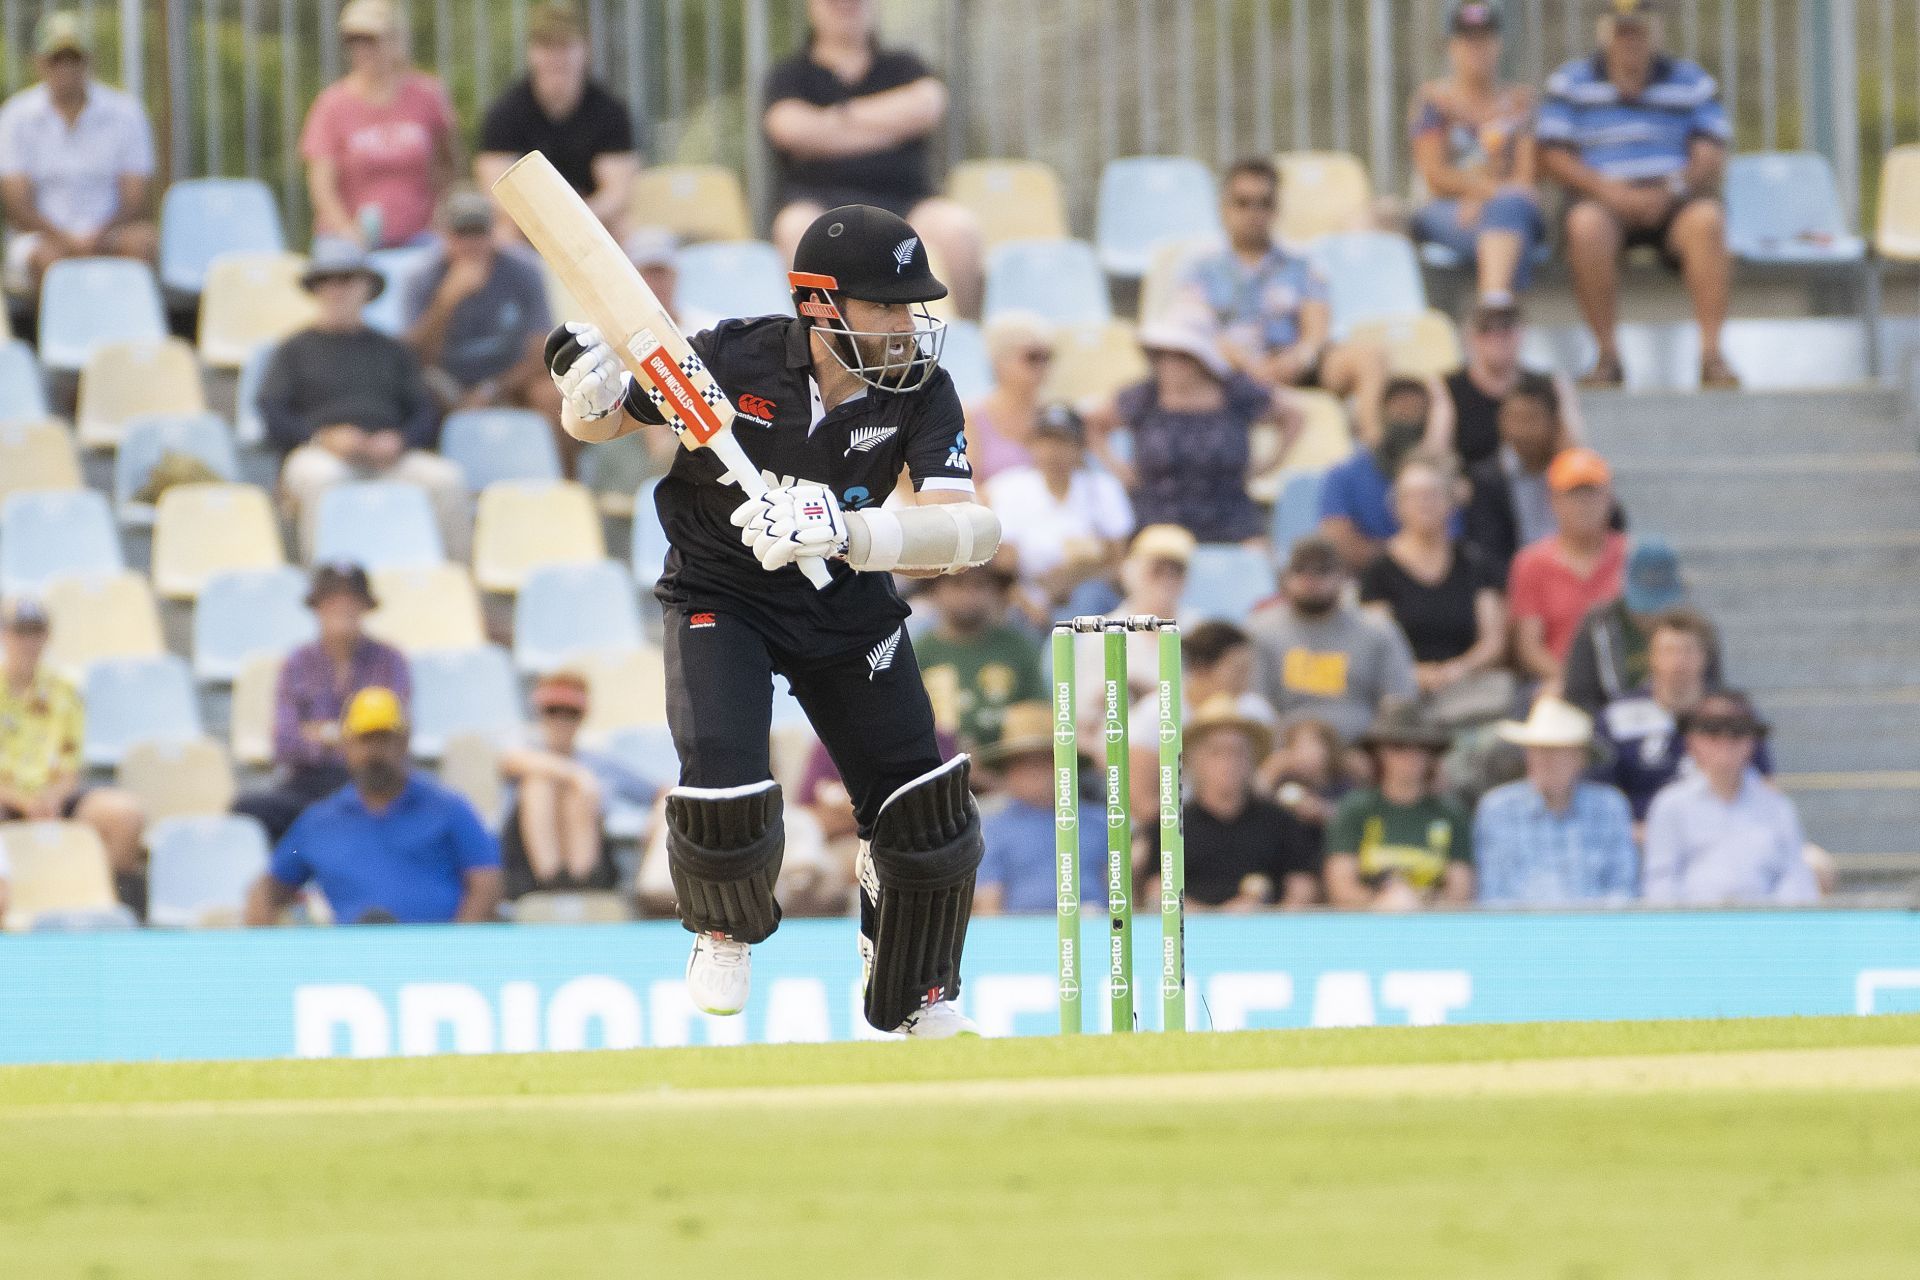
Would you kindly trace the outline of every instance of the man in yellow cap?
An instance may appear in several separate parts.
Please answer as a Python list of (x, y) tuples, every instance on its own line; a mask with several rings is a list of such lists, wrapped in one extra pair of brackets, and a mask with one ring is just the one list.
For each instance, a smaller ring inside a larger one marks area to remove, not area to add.
[(348, 923), (416, 923), (483, 922), (494, 918), (501, 891), (499, 845), (466, 800), (409, 765), (407, 719), (400, 699), (390, 688), (361, 689), (348, 704), (341, 722), (342, 744), (352, 782), (308, 809), (281, 841), (247, 901), (246, 923), (271, 925), (309, 882), (316, 884), (327, 899), (337, 922)]

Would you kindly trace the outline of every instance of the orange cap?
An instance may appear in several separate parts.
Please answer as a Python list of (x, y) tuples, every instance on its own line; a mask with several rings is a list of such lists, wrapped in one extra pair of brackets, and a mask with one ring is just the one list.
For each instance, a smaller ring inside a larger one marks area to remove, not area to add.
[(1555, 493), (1563, 493), (1582, 486), (1603, 486), (1611, 483), (1612, 476), (1611, 469), (1603, 458), (1595, 451), (1581, 446), (1562, 450), (1553, 460), (1546, 473), (1549, 489)]

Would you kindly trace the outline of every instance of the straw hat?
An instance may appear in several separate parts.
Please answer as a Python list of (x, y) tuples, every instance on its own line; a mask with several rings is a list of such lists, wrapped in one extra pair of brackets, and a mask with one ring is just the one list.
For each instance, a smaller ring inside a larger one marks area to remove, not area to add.
[(1196, 745), (1210, 733), (1228, 730), (1240, 732), (1248, 739), (1256, 762), (1266, 759), (1272, 748), (1272, 732), (1269, 725), (1246, 714), (1232, 694), (1222, 692), (1207, 698), (1187, 721), (1184, 730), (1186, 742), (1190, 747)]
[(997, 768), (1013, 760), (1033, 755), (1051, 756), (1054, 749), (1052, 707), (1045, 701), (1031, 700), (1009, 704), (1003, 714), (1001, 736), (997, 741), (981, 748), (976, 754), (982, 765)]
[(1588, 714), (1563, 699), (1544, 695), (1535, 701), (1525, 721), (1502, 721), (1497, 728), (1498, 736), (1504, 741), (1523, 747), (1552, 747), (1585, 748), (1593, 743), (1593, 720)]

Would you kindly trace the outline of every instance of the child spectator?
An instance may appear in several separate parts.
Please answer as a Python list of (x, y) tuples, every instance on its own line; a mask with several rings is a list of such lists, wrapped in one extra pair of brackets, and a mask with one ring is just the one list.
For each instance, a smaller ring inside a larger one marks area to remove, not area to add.
[(1360, 742), (1372, 757), (1376, 784), (1350, 792), (1341, 802), (1327, 831), (1325, 877), (1329, 900), (1336, 907), (1390, 911), (1417, 910), (1436, 903), (1465, 904), (1474, 898), (1473, 849), (1470, 822), (1460, 810), (1437, 793), (1439, 762), (1451, 742), (1446, 731), (1425, 722), (1412, 708), (1398, 707), (1382, 715)]

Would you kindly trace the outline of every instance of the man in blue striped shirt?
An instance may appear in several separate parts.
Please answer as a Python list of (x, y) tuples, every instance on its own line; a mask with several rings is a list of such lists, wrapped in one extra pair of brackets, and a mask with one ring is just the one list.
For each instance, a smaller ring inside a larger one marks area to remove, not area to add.
[(1543, 171), (1567, 189), (1566, 242), (1575, 296), (1598, 345), (1598, 357), (1584, 385), (1617, 386), (1624, 380), (1614, 330), (1620, 254), (1625, 248), (1651, 244), (1682, 277), (1700, 330), (1702, 386), (1736, 388), (1739, 380), (1720, 350), (1731, 275), (1720, 192), (1731, 131), (1714, 79), (1694, 62), (1661, 53), (1659, 0), (1607, 0), (1598, 28), (1600, 48), (1593, 56), (1567, 63), (1549, 78), (1537, 128)]

